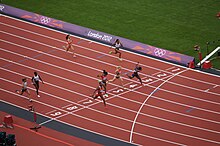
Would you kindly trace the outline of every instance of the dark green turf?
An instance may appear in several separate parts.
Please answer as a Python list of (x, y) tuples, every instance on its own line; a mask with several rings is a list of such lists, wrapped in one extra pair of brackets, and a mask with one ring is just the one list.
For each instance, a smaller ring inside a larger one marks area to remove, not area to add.
[[(216, 19), (216, 15), (220, 10), (220, 0), (59, 0), (17, 0), (3, 0), (3, 3), (19, 8), (41, 14), (47, 16), (90, 28), (108, 33), (130, 39), (162, 48), (197, 57), (192, 48), (196, 44), (200, 45), (204, 54), (206, 51), (206, 42), (220, 39), (220, 19)], [(213, 45), (210, 49), (214, 49)]]

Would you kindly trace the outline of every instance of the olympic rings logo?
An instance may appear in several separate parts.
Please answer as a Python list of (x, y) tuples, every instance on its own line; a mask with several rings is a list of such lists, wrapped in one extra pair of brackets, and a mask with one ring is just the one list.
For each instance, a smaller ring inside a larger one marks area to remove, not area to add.
[(0, 10), (3, 11), (4, 7), (5, 6), (0, 5)]
[(43, 16), (40, 18), (40, 22), (43, 24), (47, 24), (51, 22), (50, 21), (51, 19), (47, 17)]
[(166, 50), (156, 48), (154, 51), (154, 54), (157, 56), (161, 57), (165, 55), (166, 54)]

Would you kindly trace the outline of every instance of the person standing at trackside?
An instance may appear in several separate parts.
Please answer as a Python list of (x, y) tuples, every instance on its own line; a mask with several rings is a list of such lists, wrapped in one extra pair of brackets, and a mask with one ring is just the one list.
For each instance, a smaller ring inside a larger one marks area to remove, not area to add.
[(114, 48), (115, 46), (114, 52), (112, 51), (109, 52), (109, 54), (115, 53), (113, 54), (119, 54), (119, 58), (117, 58), (121, 61), (122, 61), (121, 54), (121, 52), (119, 50), (120, 47), (124, 47), (123, 46), (119, 39), (116, 39), (116, 40), (113, 45)]
[(27, 87), (27, 78), (23, 78), (22, 81), (22, 87), (20, 91), (18, 90), (16, 90), (16, 94), (17, 93), (21, 95), (23, 95), (24, 91), (25, 92), (28, 94), (29, 100), (31, 103), (32, 101), (30, 97), (30, 92), (28, 88)]
[(136, 65), (134, 70), (132, 76), (128, 76), (130, 75), (127, 76), (131, 79), (135, 77), (139, 79), (139, 80), (142, 85), (142, 81), (138, 73), (142, 70), (142, 68), (139, 64), (139, 61)]
[(37, 72), (34, 72), (34, 76), (32, 78), (32, 82), (36, 89), (37, 96), (40, 97), (39, 92), (39, 81), (41, 81), (44, 85), (44, 83), (41, 77), (40, 78), (40, 74), (39, 76)]

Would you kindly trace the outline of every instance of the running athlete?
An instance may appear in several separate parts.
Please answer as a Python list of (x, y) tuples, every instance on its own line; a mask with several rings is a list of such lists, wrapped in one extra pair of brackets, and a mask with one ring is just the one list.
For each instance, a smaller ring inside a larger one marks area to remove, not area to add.
[(16, 90), (17, 93), (21, 95), (23, 95), (24, 91), (25, 92), (27, 93), (29, 97), (29, 101), (32, 102), (32, 100), (30, 98), (30, 92), (28, 88), (27, 87), (27, 78), (23, 78), (22, 81), (22, 88), (19, 92), (19, 90)]
[(71, 40), (69, 33), (66, 37), (67, 45), (65, 46), (63, 46), (67, 53), (71, 48), (72, 52), (72, 56), (75, 57), (76, 57), (75, 53), (74, 52), (74, 48), (72, 42), (73, 44), (72, 38)]
[(106, 88), (108, 79), (107, 78), (108, 72), (105, 70), (104, 69), (102, 75), (97, 75), (97, 77), (101, 77), (101, 83), (105, 91), (105, 95), (106, 93)]
[(127, 76), (131, 79), (135, 77), (139, 79), (139, 80), (142, 85), (142, 81), (138, 73), (142, 70), (142, 68), (139, 64), (139, 61), (136, 65), (134, 70), (132, 76), (128, 76), (130, 75)]
[(32, 82), (36, 89), (37, 96), (40, 97), (38, 90), (39, 90), (39, 81), (41, 81), (44, 85), (44, 83), (41, 77), (40, 78), (40, 74), (39, 76), (37, 72), (34, 72), (34, 76), (32, 78)]
[[(102, 81), (99, 81), (99, 85), (95, 90), (93, 93), (92, 97), (94, 98), (92, 99), (95, 99), (99, 97), (103, 100), (104, 106), (106, 106), (106, 102), (103, 96), (103, 91), (104, 93), (102, 86), (103, 88)], [(96, 93), (96, 94), (95, 95), (95, 93)]]
[(112, 46), (115, 47), (114, 52), (112, 51), (109, 52), (109, 54), (115, 53), (113, 54), (119, 54), (119, 58), (117, 58), (121, 61), (122, 61), (121, 54), (121, 52), (119, 50), (120, 47), (123, 47), (122, 43), (118, 40), (120, 39), (116, 39), (116, 40)]
[(109, 80), (109, 82), (113, 82), (117, 79), (120, 79), (121, 85), (124, 86), (123, 84), (123, 80), (121, 76), (121, 66), (118, 66), (115, 71), (115, 75), (114, 75), (113, 79)]

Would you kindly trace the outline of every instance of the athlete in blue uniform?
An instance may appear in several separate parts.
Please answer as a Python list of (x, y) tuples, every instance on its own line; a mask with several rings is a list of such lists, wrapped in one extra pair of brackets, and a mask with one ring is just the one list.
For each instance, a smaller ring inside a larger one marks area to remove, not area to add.
[(139, 80), (142, 85), (142, 81), (138, 73), (142, 70), (142, 68), (139, 64), (139, 61), (136, 65), (134, 70), (132, 76), (128, 76), (130, 75), (127, 76), (131, 79), (135, 77), (139, 79)]

